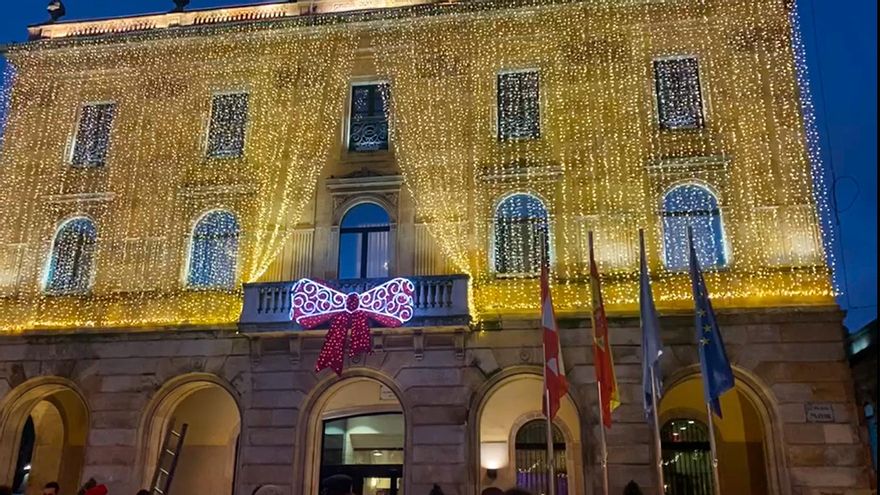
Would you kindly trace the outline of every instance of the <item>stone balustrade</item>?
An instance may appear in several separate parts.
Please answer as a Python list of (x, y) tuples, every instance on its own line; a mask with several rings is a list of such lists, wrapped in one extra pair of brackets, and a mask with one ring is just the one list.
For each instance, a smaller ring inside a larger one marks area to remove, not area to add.
[[(463, 325), (468, 323), (470, 319), (468, 301), (468, 277), (464, 275), (452, 275), (450, 276), (427, 276), (407, 277), (414, 285), (414, 316), (405, 326), (430, 326)], [(244, 302), (239, 325), (245, 332), (276, 331), (285, 329), (296, 330), (302, 329), (291, 318), (291, 299), (293, 287), (296, 281), (276, 282), (244, 284)], [(333, 280), (324, 282), (329, 286), (344, 293), (360, 293), (387, 281), (388, 277), (362, 279)]]

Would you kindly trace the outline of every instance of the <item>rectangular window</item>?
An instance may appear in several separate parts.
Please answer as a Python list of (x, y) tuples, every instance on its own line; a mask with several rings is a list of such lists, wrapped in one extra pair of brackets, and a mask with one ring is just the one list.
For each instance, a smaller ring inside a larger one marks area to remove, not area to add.
[(242, 156), (244, 151), (246, 127), (248, 113), (249, 95), (245, 93), (234, 93), (232, 94), (218, 94), (213, 97), (207, 150), (208, 156), (217, 158), (236, 157)]
[(109, 147), (111, 129), (116, 107), (116, 103), (100, 103), (98, 104), (89, 104), (82, 107), (79, 122), (76, 133), (71, 163), (80, 166), (99, 166), (105, 163)]
[(540, 137), (540, 111), (539, 74), (537, 70), (501, 73), (497, 77), (497, 93), (498, 135), (499, 140), (522, 139), (534, 139)]
[(691, 57), (679, 57), (654, 60), (654, 76), (657, 99), (659, 127), (666, 130), (687, 129), (698, 129), (704, 126), (703, 104), (700, 83), (698, 59)]
[(385, 82), (380, 84), (358, 85), (352, 86), (349, 130), (349, 142), (348, 147), (350, 151), (359, 152), (366, 152), (388, 149), (388, 124), (386, 115), (389, 93), (389, 86)]

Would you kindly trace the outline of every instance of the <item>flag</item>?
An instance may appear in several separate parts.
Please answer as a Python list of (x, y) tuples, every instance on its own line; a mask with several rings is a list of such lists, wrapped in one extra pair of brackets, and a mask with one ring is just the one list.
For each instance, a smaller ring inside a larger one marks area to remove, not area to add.
[(592, 320), (594, 332), (593, 343), (596, 376), (601, 394), (601, 406), (603, 422), (606, 428), (611, 428), (611, 412), (620, 405), (619, 396), (613, 362), (613, 357), (610, 345), (607, 319), (602, 298), (598, 269), (594, 259), (594, 254), (592, 238), (592, 232), (589, 232), (589, 251), (590, 277), (592, 300)]
[(708, 293), (700, 267), (693, 241), (691, 229), (688, 227), (688, 241), (690, 274), (695, 306), (695, 326), (696, 340), (699, 350), (701, 371), (703, 378), (705, 401), (709, 404), (716, 415), (721, 418), (720, 395), (734, 387), (734, 377)]
[(568, 385), (565, 375), (565, 370), (561, 350), (559, 334), (549, 286), (549, 277), (547, 264), (546, 262), (542, 264), (541, 277), (541, 296), (544, 358), (544, 397), (542, 401), (544, 414), (551, 419), (555, 417), (559, 409), (562, 397), (568, 392)]
[[(642, 334), (642, 348), (643, 352), (642, 375), (644, 407), (646, 417), (653, 425), (653, 403), (655, 398), (659, 403), (662, 389), (659, 361), (663, 353), (663, 347), (660, 332), (659, 320), (653, 298), (647, 264), (644, 239), (644, 232), (639, 230), (640, 244), (640, 319)], [(657, 397), (653, 397), (655, 392), (654, 383), (655, 381)]]

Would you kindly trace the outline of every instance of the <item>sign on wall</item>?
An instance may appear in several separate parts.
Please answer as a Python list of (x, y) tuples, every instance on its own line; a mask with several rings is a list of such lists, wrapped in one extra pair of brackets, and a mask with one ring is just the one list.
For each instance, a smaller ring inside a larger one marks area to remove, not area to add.
[(835, 421), (833, 408), (832, 404), (826, 403), (808, 403), (805, 405), (806, 417), (807, 422), (812, 423), (831, 423)]

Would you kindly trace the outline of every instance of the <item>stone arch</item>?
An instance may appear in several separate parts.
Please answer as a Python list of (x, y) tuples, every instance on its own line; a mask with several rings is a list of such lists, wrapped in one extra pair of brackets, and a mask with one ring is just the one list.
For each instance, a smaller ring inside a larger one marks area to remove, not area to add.
[(57, 481), (64, 492), (74, 492), (78, 488), (84, 464), (89, 424), (89, 409), (84, 395), (72, 381), (61, 377), (48, 376), (34, 378), (15, 387), (0, 402), (0, 484), (12, 484), (19, 461), (22, 433), (30, 417), (33, 423), (35, 435), (31, 459), (30, 480), (31, 486), (41, 485), (50, 481)]
[[(515, 436), (520, 427), (532, 420), (543, 417), (541, 412), (540, 391), (543, 386), (542, 369), (536, 366), (512, 366), (498, 373), (484, 383), (472, 398), (469, 418), (470, 428), (469, 436), (470, 452), (473, 467), (469, 474), (476, 495), (493, 484), (512, 485), (515, 467)], [(563, 400), (560, 412), (554, 420), (554, 425), (560, 428), (566, 443), (567, 469), (570, 476), (569, 487), (569, 495), (584, 494), (585, 481), (584, 458), (582, 440), (583, 436), (581, 414), (575, 400), (567, 394)], [(488, 480), (482, 467), (481, 446), (482, 442), (494, 442), (501, 440), (506, 441), (508, 445), (508, 457), (507, 472), (498, 471), (498, 477), (494, 480)], [(496, 414), (491, 410), (487, 412), (487, 407), (493, 399), (504, 400), (503, 396), (497, 394), (510, 386), (525, 381), (529, 382), (524, 386), (530, 390), (527, 394), (517, 393), (517, 407), (504, 407), (505, 417), (491, 420), (497, 426), (491, 432), (483, 428), (485, 414)], [(534, 401), (522, 400), (522, 397), (535, 397)], [(538, 391), (531, 394), (533, 388)]]
[[(736, 389), (722, 396), (722, 409), (727, 405), (729, 410), (734, 401), (738, 401), (746, 415), (754, 416), (750, 418), (739, 418), (740, 421), (750, 421), (760, 426), (760, 437), (762, 448), (764, 475), (767, 493), (787, 495), (791, 493), (785, 456), (781, 422), (776, 401), (769, 387), (749, 371), (733, 365), (736, 382)], [(664, 385), (664, 395), (658, 405), (660, 424), (677, 417), (694, 419), (706, 423), (708, 417), (703, 398), (699, 364), (695, 364), (679, 369), (666, 378)], [(700, 386), (695, 405), (670, 404), (668, 399), (677, 387), (688, 386), (695, 387)], [(721, 435), (724, 422), (732, 420), (731, 414), (725, 414), (725, 419), (716, 420), (717, 435)], [(719, 459), (724, 455), (719, 445)], [(724, 465), (723, 460), (719, 460), (719, 466)], [(722, 488), (724, 483), (722, 472)], [(736, 396), (730, 396), (734, 391)]]
[(393, 203), (385, 194), (365, 192), (361, 194), (353, 194), (347, 197), (340, 203), (334, 207), (333, 214), (333, 227), (339, 227), (344, 217), (355, 207), (365, 203), (373, 204), (380, 207), (385, 210), (389, 218), (389, 224), (394, 227), (398, 222), (399, 213), (397, 204)]
[[(234, 387), (218, 376), (208, 373), (191, 373), (171, 378), (156, 392), (142, 415), (139, 431), (140, 442), (137, 466), (144, 466), (140, 476), (141, 487), (147, 487), (152, 481), (166, 431), (175, 421), (177, 427), (184, 422), (190, 424), (175, 476), (174, 486), (183, 492), (195, 493), (201, 490), (222, 495), (231, 495), (234, 491), (233, 483), (239, 466), (238, 453), (238, 440), (242, 427), (242, 413), (239, 396)], [(203, 471), (200, 466), (212, 466), (211, 486), (206, 486), (198, 473)], [(199, 489), (186, 489), (200, 480)]]
[[(329, 376), (320, 381), (311, 391), (304, 400), (297, 427), (296, 450), (292, 475), (292, 492), (304, 495), (317, 495), (319, 473), (321, 465), (321, 451), (319, 447), (321, 439), (321, 427), (328, 405), (337, 393), (350, 384), (358, 382), (371, 382), (384, 386), (389, 389), (396, 399), (395, 404), (382, 405), (374, 403), (360, 407), (356, 406), (346, 409), (338, 409), (338, 413), (375, 412), (401, 412), (404, 420), (404, 465), (411, 464), (412, 440), (412, 427), (411, 408), (397, 383), (388, 375), (380, 371), (367, 368), (345, 369), (341, 377)], [(403, 493), (411, 493), (411, 481), (408, 474), (404, 471)]]

